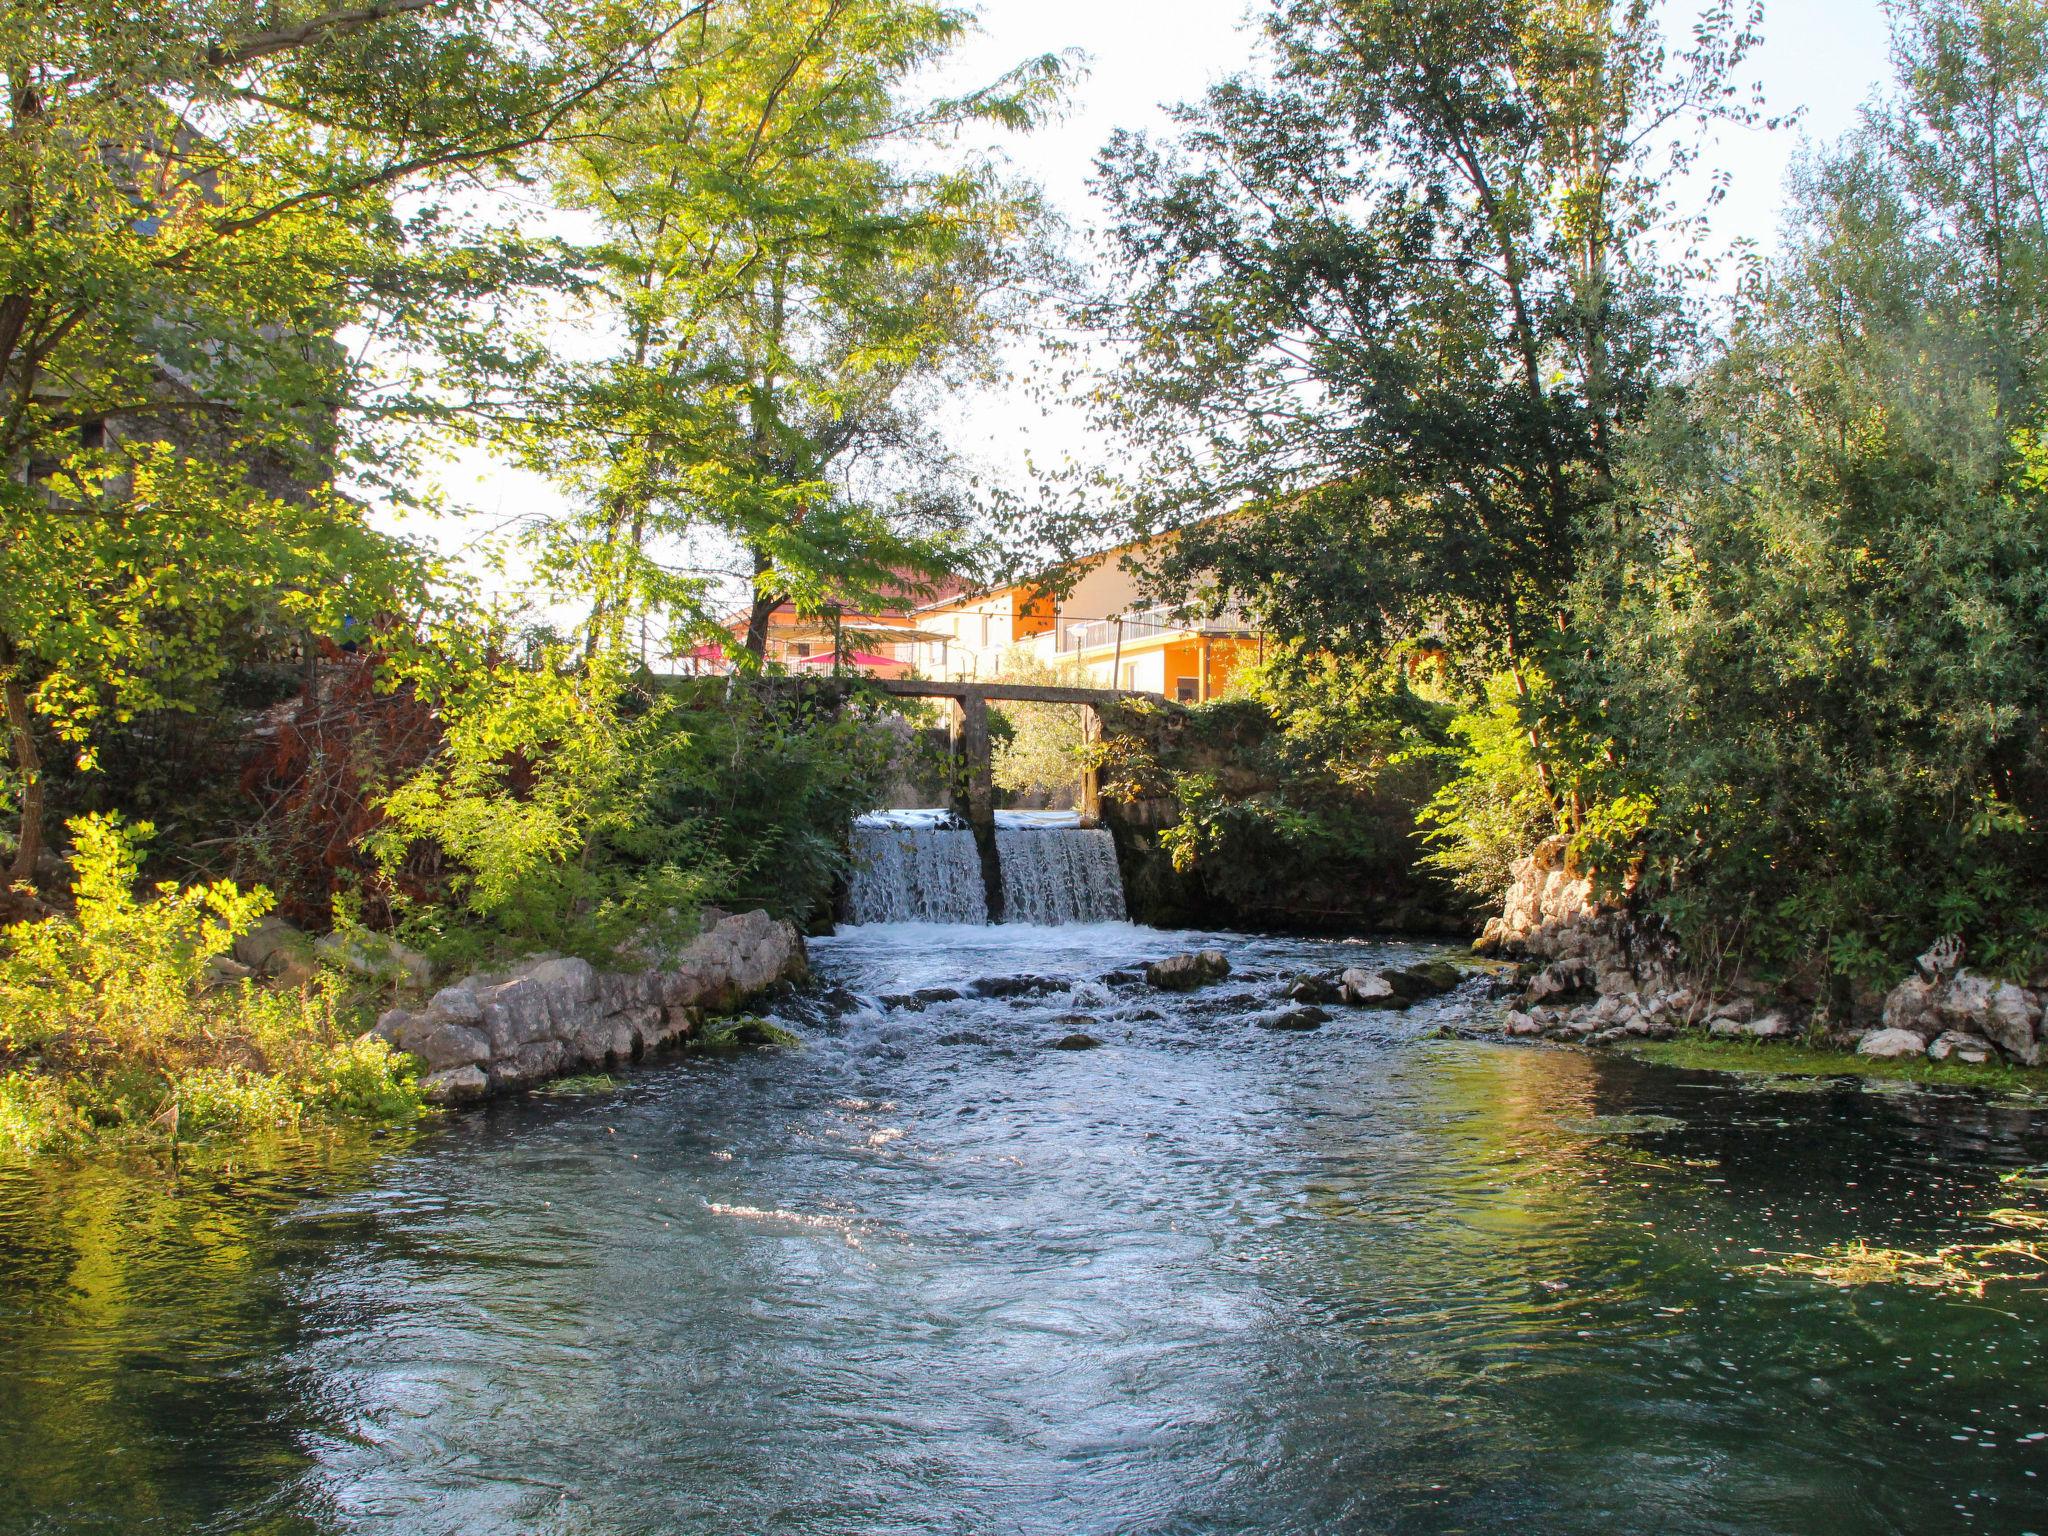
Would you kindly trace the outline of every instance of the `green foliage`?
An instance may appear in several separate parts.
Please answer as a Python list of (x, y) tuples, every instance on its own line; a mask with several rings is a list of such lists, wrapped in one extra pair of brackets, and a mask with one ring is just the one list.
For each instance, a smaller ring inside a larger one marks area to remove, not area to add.
[(1497, 901), (1511, 884), (1513, 864), (1559, 828), (1555, 805), (1540, 773), (1524, 703), (1506, 677), (1491, 680), (1483, 700), (1453, 717), (1447, 725), (1453, 746), (1434, 750), (1454, 764), (1452, 774), (1417, 812), (1428, 850), (1421, 862), (1447, 875), (1459, 888), (1485, 900)]
[[(208, 707), (234, 631), (294, 638), (415, 614), (433, 600), (419, 550), (371, 528), (361, 504), (333, 490), (344, 464), (356, 486), (412, 507), (410, 430), (517, 372), (480, 297), (529, 280), (550, 264), (526, 239), (468, 216), (479, 171), (512, 167), (581, 110), (675, 68), (680, 13), (572, 0), (517, 7), (404, 0), (368, 8), (297, 3), (252, 7), (237, 0), (145, 0), (133, 6), (15, 6), (0, 13), (0, 179), (12, 214), (0, 261), (0, 664), (20, 836), (11, 876), (32, 881), (42, 828), (40, 731), (55, 730), (89, 765), (97, 727), (147, 709)], [(469, 387), (438, 387), (451, 370)]]
[(1127, 363), (1100, 398), (1107, 424), (1134, 435), (1147, 454), (1129, 492), (1143, 522), (1182, 530), (1159, 555), (1157, 579), (1171, 596), (1248, 606), (1275, 634), (1364, 657), (1427, 633), (1451, 641), (1459, 664), (1481, 675), (1531, 653), (1577, 563), (1580, 513), (1605, 501), (1610, 449), (1689, 339), (1660, 177), (1688, 164), (1701, 127), (1746, 114), (1728, 81), (1753, 40), (1750, 17), (1720, 5), (1701, 14), (1684, 49), (1666, 49), (1652, 6), (1557, 5), (1515, 0), (1274, 0), (1259, 9), (1274, 69), (1233, 76), (1181, 110), (1182, 133), (1169, 145), (1120, 133), (1106, 150), (1104, 184), (1121, 282), (1088, 317), (1128, 343)]
[(426, 843), (440, 852), (463, 912), (514, 948), (559, 948), (603, 956), (634, 933), (687, 926), (697, 907), (723, 887), (726, 871), (693, 822), (660, 822), (649, 813), (649, 799), (665, 776), (681, 771), (690, 739), (676, 728), (671, 704), (633, 686), (616, 654), (603, 653), (586, 666), (570, 666), (560, 653), (545, 653), (529, 666), (485, 660), (442, 698), (446, 742), (440, 755), (390, 792), (384, 801), (385, 823), (370, 840), (393, 876)]
[(1739, 954), (1767, 973), (1816, 964), (1835, 974), (1883, 984), (1936, 932), (1962, 932), (1978, 965), (2022, 974), (2048, 957), (2048, 462), (2037, 434), (2048, 370), (2034, 317), (2048, 298), (2048, 230), (2002, 203), (2037, 195), (2043, 124), (2038, 110), (2048, 15), (2008, 8), (1934, 4), (1900, 11), (1901, 88), (1849, 141), (1805, 168), (1789, 258), (1753, 283), (1724, 356), (1657, 412), (1630, 448), (1609, 554), (1589, 567), (1572, 604), (1585, 655), (1561, 675), (1578, 718), (1612, 745), (1597, 797), (1623, 816), (1636, 809), (1651, 888), (1695, 951)]
[(687, 937), (703, 905), (760, 906), (804, 922), (823, 909), (844, 864), (845, 827), (870, 805), (887, 769), (890, 741), (871, 706), (857, 699), (811, 707), (717, 687), (659, 691), (608, 650), (575, 667), (557, 653), (524, 668), (492, 661), (454, 680), (444, 699), (446, 749), (384, 800), (387, 821), (371, 840), (390, 871), (417, 865), (425, 848), (446, 871), (446, 897), (417, 903), (406, 924), (408, 935), (450, 965), (480, 964), (497, 955), (547, 947), (607, 960), (627, 940)]
[(912, 77), (946, 57), (971, 29), (967, 13), (913, 0), (746, 0), (713, 8), (698, 28), (702, 65), (608, 104), (554, 161), (557, 196), (592, 221), (597, 237), (579, 251), (579, 297), (619, 338), (611, 357), (554, 368), (539, 381), (548, 401), (522, 417), (507, 446), (570, 491), (578, 511), (541, 529), (542, 575), (589, 604), (592, 644), (619, 644), (635, 616), (656, 613), (681, 637), (727, 644), (716, 589), (669, 555), (676, 541), (709, 536), (739, 545), (753, 584), (747, 650), (760, 657), (768, 611), (784, 600), (806, 613), (863, 607), (911, 574), (947, 569), (962, 511), (953, 454), (924, 421), (940, 389), (993, 374), (997, 344), (1023, 317), (1030, 280), (1044, 266), (1036, 195), (958, 145), (963, 129), (1029, 127), (1058, 99), (1060, 61), (1038, 58), (964, 98), (913, 100)]
[(147, 823), (125, 827), (111, 817), (88, 816), (73, 821), (74, 913), (6, 928), (0, 959), (0, 1048), (33, 1050), (70, 1031), (90, 1031), (137, 1043), (174, 1037), (192, 1025), (193, 1003), (210, 957), (225, 950), (270, 908), (269, 894), (261, 890), (245, 892), (228, 882), (182, 889), (169, 882), (158, 885), (149, 900), (135, 899), (142, 846), (154, 832)]
[(247, 981), (211, 983), (206, 966), (269, 909), (270, 895), (222, 882), (184, 890), (167, 881), (141, 900), (133, 892), (149, 827), (89, 816), (75, 820), (73, 912), (0, 930), (0, 1049), (10, 1066), (0, 1077), (0, 1142), (33, 1153), (97, 1139), (192, 1139), (298, 1125), (306, 1116), (338, 1120), (408, 1120), (421, 1112), (412, 1063), (376, 1041), (354, 1038), (363, 1022), (324, 976), (299, 992), (266, 991)]
[[(992, 714), (993, 780), (998, 787), (1019, 794), (1071, 799), (1077, 790), (1088, 740), (1087, 706), (1037, 703), (1007, 703)], [(997, 672), (997, 681), (1045, 686), (1086, 684), (1082, 669), (1077, 662), (1053, 663), (1042, 662), (1027, 647), (1013, 647), (1002, 655)], [(998, 731), (997, 716), (1005, 727)]]
[(1451, 706), (1415, 691), (1402, 664), (1375, 664), (1286, 649), (1233, 683), (1237, 695), (1188, 709), (1166, 705), (1122, 709), (1109, 716), (1100, 756), (1106, 798), (1171, 800), (1178, 814), (1157, 836), (1176, 871), (1192, 880), (1204, 903), (1240, 920), (1294, 923), (1380, 923), (1417, 928), (1453, 927), (1464, 917), (1463, 902), (1429, 873), (1416, 871), (1415, 813), (1444, 780)]

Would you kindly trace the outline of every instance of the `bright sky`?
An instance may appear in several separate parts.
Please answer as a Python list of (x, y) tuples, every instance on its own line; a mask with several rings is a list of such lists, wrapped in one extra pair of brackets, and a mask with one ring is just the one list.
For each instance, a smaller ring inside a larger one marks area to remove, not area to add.
[[(1240, 26), (1248, 0), (981, 0), (983, 34), (962, 51), (940, 86), (952, 90), (986, 81), (1027, 56), (1080, 50), (1086, 70), (1063, 120), (1010, 144), (1014, 168), (1039, 183), (1079, 233), (1099, 221), (1101, 209), (1088, 188), (1097, 152), (1116, 127), (1167, 128), (1163, 105), (1191, 97), (1248, 62), (1254, 37)], [(1784, 174), (1803, 137), (1828, 141), (1852, 126), (1857, 109), (1888, 75), (1885, 28), (1878, 0), (1767, 0), (1763, 42), (1741, 74), (1761, 85), (1768, 114), (1801, 113), (1794, 129), (1729, 130), (1706, 160), (1729, 169), (1733, 182), (1712, 220), (1717, 243), (1746, 236), (1767, 247), (1775, 242)], [(1071, 459), (1091, 463), (1101, 451), (1076, 410), (1045, 411), (1018, 388), (955, 401), (946, 412), (958, 446), (995, 479), (1015, 486), (1028, 475), (1027, 460), (1043, 468)], [(452, 498), (473, 511), (464, 526), (475, 532), (555, 500), (545, 481), (479, 460), (451, 466), (445, 485)], [(1666, 0), (1668, 30), (1681, 34), (1696, 8)]]

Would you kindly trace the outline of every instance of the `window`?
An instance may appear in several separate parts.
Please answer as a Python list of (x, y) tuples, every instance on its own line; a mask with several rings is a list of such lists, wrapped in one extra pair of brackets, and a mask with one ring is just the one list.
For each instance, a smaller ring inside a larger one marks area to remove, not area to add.
[(789, 647), (796, 659), (806, 659), (812, 655), (812, 645), (808, 642), (795, 642)]
[(81, 423), (78, 429), (78, 438), (81, 448), (88, 450), (100, 450), (105, 448), (107, 443), (106, 423), (104, 419), (95, 419)]
[(1182, 676), (1175, 680), (1175, 697), (1177, 702), (1188, 704), (1199, 702), (1199, 678)]

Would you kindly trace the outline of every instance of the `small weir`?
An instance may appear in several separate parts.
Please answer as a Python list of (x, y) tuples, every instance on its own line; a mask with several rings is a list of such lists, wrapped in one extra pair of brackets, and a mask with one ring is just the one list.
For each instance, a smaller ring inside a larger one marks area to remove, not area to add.
[[(987, 924), (989, 905), (976, 835), (944, 811), (893, 811), (863, 816), (852, 829), (854, 868), (847, 890), (845, 920), (855, 924), (915, 921)], [(1005, 921), (1041, 925), (1122, 920), (1127, 914), (1113, 837), (1105, 829), (1081, 827), (1072, 815), (1002, 811), (996, 814), (995, 843)]]
[(989, 915), (976, 837), (970, 830), (931, 823), (920, 824), (865, 817), (856, 822), (852, 832), (853, 867), (846, 896), (846, 919), (855, 924), (898, 922), (987, 923)]

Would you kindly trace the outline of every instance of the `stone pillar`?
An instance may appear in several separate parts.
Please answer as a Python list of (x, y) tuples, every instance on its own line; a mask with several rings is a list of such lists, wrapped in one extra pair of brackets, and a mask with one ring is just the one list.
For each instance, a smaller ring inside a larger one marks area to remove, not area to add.
[(1002, 883), (993, 816), (992, 744), (990, 737), (987, 699), (979, 694), (971, 694), (957, 701), (961, 774), (965, 789), (965, 814), (977, 842), (991, 923), (1003, 921)]
[[(1099, 822), (1101, 810), (1099, 769), (1091, 759), (1083, 769), (1077, 805), (1084, 822)], [(1090, 751), (1099, 746), (1102, 736), (1102, 727), (1099, 711), (1092, 707), (1083, 705), (1082, 710), (1083, 742)]]

